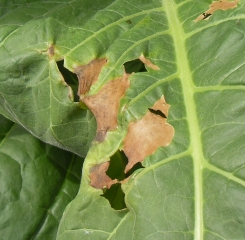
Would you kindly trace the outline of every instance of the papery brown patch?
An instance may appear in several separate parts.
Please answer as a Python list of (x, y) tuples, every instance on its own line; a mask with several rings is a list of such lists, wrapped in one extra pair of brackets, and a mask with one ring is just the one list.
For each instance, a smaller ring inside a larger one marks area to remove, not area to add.
[(90, 181), (91, 179), (90, 185), (95, 188), (97, 189), (101, 189), (105, 188), (109, 189), (113, 184), (118, 183), (118, 180), (114, 179), (113, 181), (106, 173), (107, 169), (108, 170), (110, 163), (111, 162), (106, 162), (99, 164), (91, 168), (90, 175)]
[(139, 60), (141, 60), (145, 65), (146, 66), (153, 69), (154, 70), (159, 70), (160, 68), (152, 63), (149, 59), (145, 58), (145, 57), (142, 53), (139, 58)]
[(128, 78), (128, 74), (124, 73), (123, 77), (110, 81), (102, 87), (102, 88), (96, 95), (88, 96), (84, 97), (82, 100), (89, 108), (95, 116), (97, 123), (97, 132), (95, 140), (101, 142), (105, 139), (107, 131), (116, 129), (117, 125), (118, 125), (117, 118), (119, 108), (120, 100), (124, 95), (126, 91), (130, 84)]
[(222, 1), (216, 1), (212, 2), (212, 3), (207, 11), (198, 16), (194, 21), (197, 22), (201, 20), (207, 20), (215, 11), (220, 10), (224, 10), (231, 9), (235, 8), (240, 0), (230, 1), (224, 0), (220, 0)]
[[(129, 125), (127, 134), (124, 141), (124, 151), (129, 160), (124, 172), (128, 172), (136, 163), (143, 161), (145, 157), (151, 155), (156, 151), (158, 147), (162, 146), (166, 146), (170, 144), (174, 135), (174, 129), (171, 125), (166, 122), (167, 119), (161, 116), (150, 111), (148, 111), (144, 117), (140, 120), (136, 122), (131, 122)], [(163, 96), (153, 105), (152, 109), (156, 111), (161, 111), (167, 118), (168, 114), (168, 110), (170, 106), (167, 104)]]
[(103, 58), (101, 59), (97, 59), (93, 60), (86, 65), (79, 66), (74, 69), (74, 70), (77, 75), (79, 82), (78, 93), (77, 93), (79, 97), (82, 95), (83, 95), (89, 91), (92, 84), (94, 84), (97, 80), (103, 66), (107, 63), (107, 59)]

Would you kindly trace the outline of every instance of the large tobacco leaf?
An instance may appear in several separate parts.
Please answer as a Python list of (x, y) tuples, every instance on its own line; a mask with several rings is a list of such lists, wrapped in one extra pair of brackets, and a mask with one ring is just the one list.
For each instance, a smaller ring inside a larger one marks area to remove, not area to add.
[(67, 205), (76, 195), (78, 191), (81, 175), (81, 170), (83, 159), (79, 158), (75, 155), (44, 143), (35, 138), (18, 124), (13, 123), (0, 115), (0, 206), (0, 239), (10, 239), (14, 240), (27, 239), (55, 239), (60, 220), (64, 210)]
[[(78, 0), (57, 2), (53, 1), (26, 4), (6, 13), (1, 19), (0, 68), (0, 105), (4, 115), (21, 124), (36, 136), (45, 141), (84, 156), (89, 148), (83, 169), (82, 181), (78, 195), (65, 210), (58, 232), (57, 239), (186, 239), (244, 239), (245, 225), (245, 147), (245, 113), (244, 88), (245, 80), (244, 1), (233, 1), (232, 7), (225, 1), (210, 7), (211, 1), (202, 0), (196, 1), (164, 0), (136, 1), (111, 0), (97, 1)], [(101, 188), (114, 186), (130, 175), (128, 182), (123, 181), (122, 188), (125, 194), (125, 202), (107, 200)], [(147, 71), (124, 72), (124, 66), (139, 58)], [(128, 173), (133, 165), (142, 161), (143, 166), (132, 174), (105, 175), (125, 168)], [(78, 75), (80, 104), (74, 100), (71, 79)], [(168, 138), (174, 127), (173, 139), (161, 144), (150, 133), (152, 128), (154, 135), (166, 134)], [(72, 74), (66, 78), (58, 66), (61, 62)], [(108, 171), (109, 159), (118, 159), (118, 166)], [(119, 150), (124, 151), (129, 162), (123, 166), (124, 156)], [(171, 105), (168, 110), (155, 107), (160, 103), (164, 106)], [(142, 131), (136, 126), (142, 123)], [(90, 145), (94, 136), (96, 140)], [(150, 145), (152, 149), (145, 149)]]

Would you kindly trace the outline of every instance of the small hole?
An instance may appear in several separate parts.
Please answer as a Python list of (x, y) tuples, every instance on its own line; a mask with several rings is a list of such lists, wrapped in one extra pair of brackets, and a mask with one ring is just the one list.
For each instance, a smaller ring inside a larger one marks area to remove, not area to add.
[(147, 109), (152, 113), (156, 115), (158, 115), (164, 118), (167, 118), (165, 114), (161, 111), (160, 110), (156, 110), (149, 108)]
[(203, 13), (203, 20), (204, 20), (210, 17), (212, 14), (208, 13)]
[(147, 72), (146, 68), (145, 67), (144, 63), (138, 59), (134, 59), (136, 60), (129, 61), (124, 63), (124, 65), (126, 73), (130, 74), (134, 72), (134, 73), (141, 72)]
[(75, 102), (79, 102), (79, 96), (77, 95), (78, 89), (78, 79), (76, 74), (70, 71), (64, 67), (64, 60), (62, 60), (57, 62), (57, 67), (58, 65), (59, 70), (63, 76), (64, 79), (67, 84), (71, 87), (73, 91), (74, 99)]

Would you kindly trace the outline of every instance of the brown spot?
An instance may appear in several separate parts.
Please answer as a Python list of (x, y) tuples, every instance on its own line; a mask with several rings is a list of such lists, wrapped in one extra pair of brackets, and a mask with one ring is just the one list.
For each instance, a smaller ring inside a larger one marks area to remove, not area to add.
[(198, 16), (194, 21), (197, 22), (201, 20), (207, 20), (215, 11), (220, 10), (224, 10), (236, 8), (238, 3), (240, 0), (229, 1), (225, 0), (220, 0), (222, 1), (216, 1), (212, 2), (212, 3), (207, 11)]
[(124, 184), (128, 183), (129, 179), (132, 177), (130, 176), (126, 178), (119, 182), (119, 183)]
[(117, 118), (119, 108), (120, 100), (124, 95), (126, 91), (129, 86), (128, 74), (124, 73), (123, 77), (113, 80), (104, 85), (102, 89), (96, 95), (84, 97), (82, 100), (89, 108), (93, 113), (96, 119), (97, 123), (97, 134), (95, 140), (101, 142), (105, 139), (107, 131), (116, 129), (117, 125), (118, 125)]
[(150, 60), (145, 58), (143, 54), (141, 54), (139, 58), (139, 60), (140, 60), (148, 67), (153, 69), (154, 70), (159, 70), (160, 68), (152, 63)]
[(79, 82), (78, 93), (77, 93), (79, 97), (89, 91), (92, 84), (94, 84), (97, 80), (103, 66), (106, 64), (107, 60), (108, 59), (103, 58), (101, 59), (97, 59), (93, 60), (86, 65), (79, 66), (74, 69), (74, 71), (77, 75)]
[[(144, 117), (140, 120), (136, 122), (131, 122), (129, 125), (127, 134), (124, 141), (124, 151), (129, 160), (124, 172), (128, 172), (136, 163), (143, 161), (145, 157), (151, 155), (156, 151), (158, 147), (162, 146), (166, 146), (170, 144), (174, 135), (174, 129), (171, 125), (166, 122), (167, 119), (157, 114), (155, 114), (150, 111), (148, 111)], [(166, 117), (168, 114), (168, 110), (170, 106), (166, 103), (163, 95), (153, 106), (151, 109), (156, 110), (160, 110)]]
[(127, 20), (125, 21), (129, 24), (132, 24), (132, 21), (131, 20)]
[(166, 103), (164, 96), (163, 96), (156, 102), (155, 103), (152, 108), (153, 109), (157, 111), (158, 110), (162, 112), (167, 118), (168, 114), (168, 111), (170, 107), (170, 105)]
[(51, 57), (53, 57), (55, 53), (55, 49), (53, 44), (49, 46), (48, 51), (48, 55)]
[(101, 164), (99, 164), (91, 168), (90, 175), (90, 181), (91, 179), (90, 185), (95, 188), (98, 189), (102, 189), (106, 187), (108, 190), (113, 184), (118, 183), (118, 180), (116, 179), (112, 180), (106, 173), (107, 169), (108, 170), (110, 163), (109, 161)]

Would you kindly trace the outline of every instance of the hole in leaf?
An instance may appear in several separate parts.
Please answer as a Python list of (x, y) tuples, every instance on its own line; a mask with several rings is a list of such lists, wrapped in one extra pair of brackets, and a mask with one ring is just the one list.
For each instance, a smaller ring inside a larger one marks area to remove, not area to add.
[(204, 20), (210, 17), (212, 14), (208, 13), (203, 13), (203, 20)]
[(64, 67), (64, 60), (60, 60), (62, 61), (58, 61), (57, 64), (58, 68), (62, 75), (65, 81), (72, 89), (73, 90), (74, 102), (79, 102), (79, 96), (77, 95), (78, 89), (78, 79), (76, 74), (70, 71)]
[(104, 193), (101, 196), (106, 198), (110, 203), (111, 207), (115, 209), (116, 210), (121, 210), (126, 208), (125, 199), (124, 201), (125, 195), (121, 188), (121, 183), (117, 183), (117, 184), (112, 185), (110, 189), (103, 189)]
[(152, 108), (148, 108), (148, 110), (152, 113), (156, 115), (158, 115), (164, 118), (168, 118), (166, 116), (162, 111), (153, 109)]
[(121, 181), (127, 178), (135, 171), (141, 168), (144, 168), (140, 162), (135, 164), (127, 173), (124, 172), (125, 168), (128, 163), (128, 159), (124, 152), (119, 150), (110, 158), (110, 164), (108, 169), (106, 172), (107, 176), (109, 176), (112, 180), (116, 179), (119, 181)]
[[(125, 174), (124, 170), (127, 164), (128, 164), (128, 160), (126, 156), (123, 151), (118, 151), (111, 157), (110, 162), (110, 164), (106, 172), (106, 175), (111, 178), (111, 181), (115, 181), (116, 178), (119, 181), (121, 181), (128, 177), (135, 171), (140, 168), (144, 168), (143, 167), (141, 163), (134, 164), (136, 165), (126, 174)], [(109, 189), (105, 188), (103, 188), (103, 193), (101, 196), (106, 198), (110, 203), (111, 207), (115, 209), (116, 210), (121, 210), (125, 208), (126, 208), (125, 200), (124, 199), (125, 195), (121, 188), (121, 184), (122, 183), (119, 182), (112, 184), (110, 188)]]
[(148, 59), (142, 54), (141, 54), (138, 59), (137, 59), (130, 61), (124, 63), (125, 72), (128, 74), (140, 72), (147, 72), (147, 71), (146, 67), (150, 68), (154, 70), (159, 70), (160, 68), (156, 65), (151, 62), (152, 61)]
[(120, 181), (124, 180), (125, 179), (125, 175), (124, 171), (126, 164), (127, 166), (128, 160), (126, 156), (123, 151), (118, 150), (110, 159), (110, 164), (108, 169), (106, 172), (107, 175), (112, 179), (116, 179)]
[(144, 168), (141, 163), (142, 162), (139, 162), (137, 163), (125, 174), (126, 178), (133, 174), (135, 171), (141, 168)]
[(134, 72), (134, 73), (141, 72), (147, 72), (146, 67), (145, 69), (145, 65), (141, 60), (137, 59), (134, 59), (136, 60), (129, 61), (124, 63), (124, 65), (126, 73), (130, 74)]

